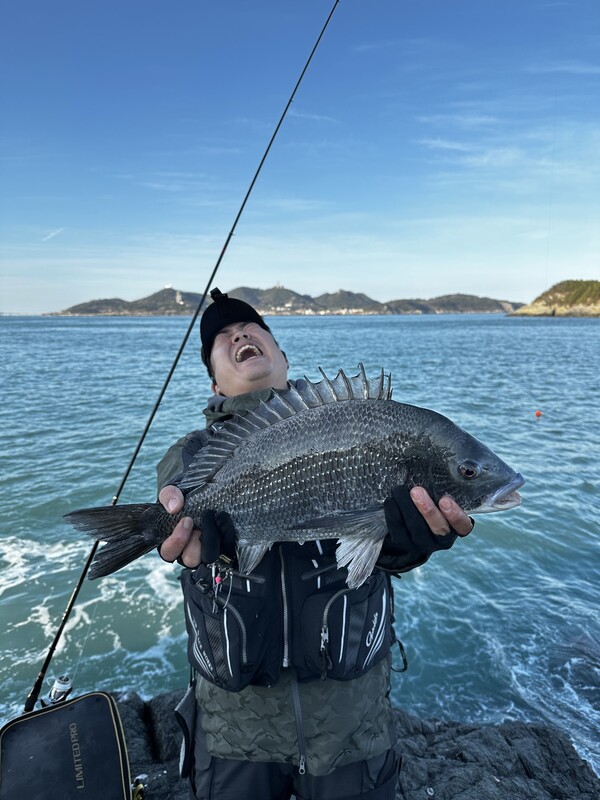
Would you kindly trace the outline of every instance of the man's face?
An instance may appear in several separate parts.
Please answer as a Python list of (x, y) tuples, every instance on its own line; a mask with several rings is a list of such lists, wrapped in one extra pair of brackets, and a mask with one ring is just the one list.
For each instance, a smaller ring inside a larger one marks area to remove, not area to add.
[(285, 389), (287, 385), (287, 377), (288, 365), (285, 356), (279, 348), (271, 334), (255, 323), (236, 323), (224, 327), (215, 338), (210, 360), (214, 377), (213, 391), (217, 394), (231, 397), (258, 389), (267, 388)]

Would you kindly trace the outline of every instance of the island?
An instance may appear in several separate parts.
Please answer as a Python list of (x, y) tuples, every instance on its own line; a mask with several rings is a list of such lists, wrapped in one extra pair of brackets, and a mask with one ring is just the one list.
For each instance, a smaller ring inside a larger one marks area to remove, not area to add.
[(536, 298), (532, 303), (523, 306), (510, 312), (510, 316), (547, 317), (600, 317), (600, 280), (567, 280), (556, 284)]
[[(418, 299), (398, 299), (380, 303), (363, 294), (342, 290), (313, 297), (277, 285), (269, 289), (238, 287), (228, 292), (229, 296), (245, 301), (254, 307), (263, 315), (368, 315), (477, 313), (508, 314), (520, 308), (522, 303), (463, 294), (447, 295), (426, 300)], [(188, 316), (194, 313), (202, 298), (201, 294), (183, 291), (168, 286), (147, 297), (133, 301), (126, 301), (119, 298), (94, 300), (76, 305), (54, 314), (64, 316)]]
[[(455, 314), (500, 314), (511, 317), (600, 317), (600, 280), (566, 280), (556, 284), (540, 295), (530, 304), (466, 294), (454, 294), (425, 299), (400, 299), (378, 302), (364, 294), (341, 289), (334, 293), (327, 293), (314, 297), (296, 292), (279, 285), (266, 289), (238, 287), (228, 292), (229, 296), (245, 301), (257, 309), (263, 315), (270, 316), (383, 315), (432, 315)], [(194, 314), (202, 298), (202, 294), (178, 290), (169, 285), (149, 296), (132, 301), (115, 298), (94, 300), (72, 306), (62, 311), (54, 312), (50, 316), (190, 316)]]

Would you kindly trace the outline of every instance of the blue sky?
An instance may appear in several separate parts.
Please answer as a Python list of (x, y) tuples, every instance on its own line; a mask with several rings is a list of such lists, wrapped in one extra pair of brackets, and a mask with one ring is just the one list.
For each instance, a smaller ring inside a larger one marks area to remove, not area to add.
[[(527, 302), (558, 281), (569, 278), (600, 278), (600, 3), (596, 0), (341, 0), (271, 153), (219, 272), (217, 283), (224, 290), (240, 285), (265, 288), (278, 284), (312, 296), (341, 288), (363, 292), (380, 301), (461, 292)], [(334, 0), (101, 0), (23, 0), (4, 4), (0, 14), (1, 312), (42, 313), (99, 297), (141, 298), (169, 284), (184, 290), (202, 292), (270, 136)]]

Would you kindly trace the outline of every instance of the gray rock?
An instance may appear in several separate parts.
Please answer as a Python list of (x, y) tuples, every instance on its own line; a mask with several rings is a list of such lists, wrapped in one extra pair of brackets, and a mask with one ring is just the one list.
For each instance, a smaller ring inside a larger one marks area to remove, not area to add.
[(402, 763), (397, 798), (404, 800), (423, 800), (430, 797), (440, 800), (596, 800), (600, 797), (600, 781), (586, 762), (580, 758), (564, 734), (552, 727), (531, 725), (516, 721), (497, 725), (471, 725), (448, 721), (432, 720), (423, 721), (397, 710), (396, 717)]
[(136, 694), (116, 695), (126, 739), (132, 780), (135, 784), (137, 778), (144, 787), (143, 800), (189, 800), (188, 783), (179, 777), (179, 752), (181, 741), (180, 731), (174, 715), (173, 710), (181, 698), (182, 691), (159, 695), (148, 702), (142, 701)]
[[(600, 796), (600, 780), (585, 761), (580, 758), (565, 735), (553, 727), (531, 725), (520, 722), (510, 722), (499, 725), (475, 725), (439, 720), (421, 720), (396, 709), (396, 720), (402, 764), (396, 800), (560, 800), (598, 800)], [(187, 782), (179, 778), (178, 767), (181, 737), (173, 710), (183, 693), (175, 692), (155, 697), (146, 703), (136, 695), (122, 695), (117, 698), (127, 742), (132, 778), (138, 778), (144, 786), (144, 800), (189, 800)]]

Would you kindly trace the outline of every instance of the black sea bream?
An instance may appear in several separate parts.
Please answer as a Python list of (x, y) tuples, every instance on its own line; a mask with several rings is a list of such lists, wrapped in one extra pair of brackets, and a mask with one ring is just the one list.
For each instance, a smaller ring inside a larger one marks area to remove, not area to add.
[(390, 377), (368, 380), (361, 364), (359, 375), (349, 378), (341, 370), (333, 380), (299, 381), (297, 387), (275, 392), (273, 397), (253, 411), (226, 421), (206, 447), (202, 448), (179, 484), (186, 497), (183, 512), (173, 517), (159, 503), (116, 506), (75, 511), (65, 516), (70, 523), (106, 544), (98, 550), (90, 572), (92, 578), (110, 574), (163, 542), (182, 516), (191, 516), (199, 528), (202, 512), (211, 509), (228, 512), (236, 528), (239, 571), (248, 575), (274, 542), (338, 539), (337, 564), (348, 569), (347, 586), (359, 587), (372, 572), (387, 531), (382, 502), (398, 484), (424, 486), (436, 504), (443, 495), (450, 496), (469, 514), (506, 510), (521, 503), (517, 490), (525, 481), (486, 446), (439, 413), (391, 400)]

